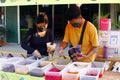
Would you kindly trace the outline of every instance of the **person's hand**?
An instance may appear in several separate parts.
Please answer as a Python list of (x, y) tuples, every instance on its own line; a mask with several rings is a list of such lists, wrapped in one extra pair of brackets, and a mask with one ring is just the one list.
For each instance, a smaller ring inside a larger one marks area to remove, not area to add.
[(64, 48), (60, 47), (58, 49), (59, 56), (62, 57), (63, 55), (63, 49)]
[(78, 58), (75, 60), (79, 61), (82, 61), (87, 58), (87, 55), (81, 55), (76, 57)]
[(41, 57), (41, 55), (39, 51), (37, 50), (36, 49), (33, 53), (33, 56), (37, 57)]

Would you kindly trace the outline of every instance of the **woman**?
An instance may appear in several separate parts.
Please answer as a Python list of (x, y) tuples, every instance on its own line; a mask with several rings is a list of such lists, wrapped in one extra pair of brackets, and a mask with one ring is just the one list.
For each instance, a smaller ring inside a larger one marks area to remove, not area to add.
[(41, 13), (37, 16), (36, 25), (36, 26), (29, 30), (26, 34), (22, 42), (21, 47), (26, 50), (27, 50), (27, 54), (33, 54), (33, 56), (40, 57), (44, 56), (48, 56), (48, 53), (51, 52), (47, 50), (47, 46), (46, 43), (49, 42), (53, 42), (53, 39), (51, 31), (47, 29), (48, 23), (48, 18), (46, 14), (45, 13)]

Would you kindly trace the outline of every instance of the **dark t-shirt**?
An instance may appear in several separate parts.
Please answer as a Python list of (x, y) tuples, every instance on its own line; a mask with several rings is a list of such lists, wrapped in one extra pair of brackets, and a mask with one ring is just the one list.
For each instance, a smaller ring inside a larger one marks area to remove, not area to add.
[(35, 28), (33, 28), (29, 30), (26, 34), (22, 42), (21, 47), (26, 50), (27, 50), (28, 55), (29, 54), (32, 54), (34, 51), (35, 50), (37, 49), (41, 54), (41, 55), (48, 56), (47, 50), (47, 46), (46, 43), (49, 42), (53, 42), (53, 37), (51, 32), (48, 28), (46, 34), (44, 37), (40, 37), (37, 32), (37, 29)]

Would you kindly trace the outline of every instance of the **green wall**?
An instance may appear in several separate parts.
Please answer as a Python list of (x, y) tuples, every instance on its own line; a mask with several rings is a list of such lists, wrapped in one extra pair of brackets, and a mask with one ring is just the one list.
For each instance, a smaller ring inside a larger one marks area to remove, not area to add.
[(7, 42), (12, 43), (18, 43), (18, 33), (17, 20), (17, 8), (18, 7), (14, 6), (9, 7), (11, 6), (7, 7), (6, 8), (6, 25), (7, 31), (8, 29), (6, 36), (7, 34), (6, 38), (7, 36)]

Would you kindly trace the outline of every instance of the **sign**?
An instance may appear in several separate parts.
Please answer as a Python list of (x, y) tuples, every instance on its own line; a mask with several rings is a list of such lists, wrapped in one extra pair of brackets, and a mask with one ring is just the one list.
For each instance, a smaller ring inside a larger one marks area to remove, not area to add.
[(0, 6), (13, 6), (26, 5), (36, 5), (37, 3), (37, 1), (35, 0), (0, 0)]
[(106, 3), (120, 3), (120, 0), (114, 0), (116, 1), (112, 0), (0, 0), (0, 6), (13, 6), (26, 5), (35, 5), (40, 4), (38, 5), (51, 4), (49, 5), (58, 4), (93, 4)]
[(109, 36), (109, 31), (99, 31), (99, 35), (98, 33), (99, 37), (99, 44), (102, 46), (104, 46), (108, 44)]
[(118, 31), (110, 31), (109, 35), (108, 46), (113, 47), (111, 48), (116, 48), (120, 47), (120, 32)]
[(110, 48), (119, 48), (120, 46), (120, 32), (118, 31), (99, 31), (99, 42), (101, 46), (106, 46)]

